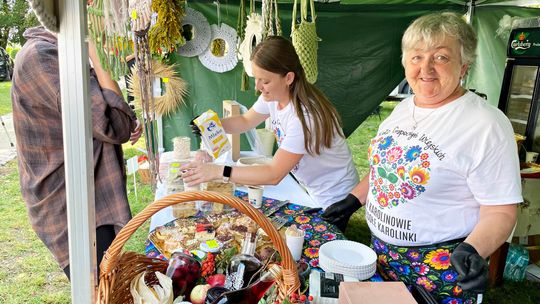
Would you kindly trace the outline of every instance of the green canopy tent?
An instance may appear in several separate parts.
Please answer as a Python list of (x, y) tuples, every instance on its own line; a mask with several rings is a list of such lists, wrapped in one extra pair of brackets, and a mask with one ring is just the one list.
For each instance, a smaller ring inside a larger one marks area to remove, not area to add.
[[(323, 40), (320, 45), (319, 60), (320, 75), (318, 85), (331, 97), (344, 118), (346, 131), (349, 135), (401, 79), (403, 75), (399, 62), (399, 38), (409, 21), (421, 15), (435, 10), (448, 9), (464, 12), (470, 9), (464, 1), (363, 0), (346, 0), (341, 4), (317, 5), (319, 34)], [(59, 50), (64, 139), (64, 146), (66, 158), (66, 182), (69, 224), (71, 267), (73, 274), (71, 280), (73, 303), (94, 303), (95, 298), (92, 260), (91, 245), (95, 239), (93, 223), (94, 218), (93, 199), (94, 186), (91, 171), (91, 120), (88, 93), (87, 51), (84, 41), (87, 25), (85, 4), (79, 1), (33, 0), (33, 7), (42, 23), (59, 32)], [(202, 67), (195, 58), (189, 59), (173, 56), (181, 65), (182, 76), (191, 83), (190, 94), (187, 105), (168, 117), (164, 117), (164, 134), (166, 139), (166, 148), (170, 149), (170, 137), (189, 133), (186, 126), (193, 114), (203, 111), (210, 107), (219, 111), (221, 107), (221, 100), (234, 98), (249, 106), (254, 100), (253, 92), (243, 93), (239, 91), (239, 68), (224, 74), (213, 73)], [(539, 4), (538, 1), (487, 1), (473, 1), (480, 5), (476, 7), (473, 23), (478, 29), (481, 42), (479, 51), (482, 61), (472, 70), (470, 83), (474, 83), (476, 73), (486, 78), (494, 73), (484, 66), (491, 64), (502, 75), (505, 41), (495, 43), (497, 52), (492, 52), (487, 41), (494, 40), (494, 30), (498, 21), (505, 14), (513, 16), (540, 16), (540, 10), (515, 7), (524, 4)], [(223, 6), (222, 21), (232, 25), (236, 24), (237, 2)], [(189, 3), (204, 13), (214, 23), (217, 16), (210, 3)], [(288, 28), (291, 5), (281, 4), (280, 8), (284, 27)], [(480, 85), (499, 85), (500, 79), (483, 81), (479, 79), (477, 89), (490, 95), (489, 91)], [(335, 89), (330, 84), (334, 76), (342, 76), (342, 81)], [(488, 96), (491, 103), (496, 103), (496, 97)], [(355, 96), (350, 89), (363, 93)], [(331, 48), (330, 43), (336, 43), (339, 47)], [(359, 109), (349, 114), (347, 109)], [(346, 74), (342, 69), (355, 72)], [(344, 41), (337, 37), (349, 37)], [(342, 105), (347, 101), (349, 105)]]
[[(401, 61), (400, 41), (404, 30), (415, 18), (434, 11), (449, 10), (464, 14), (472, 10), (472, 23), (479, 35), (478, 61), (470, 71), (466, 86), (487, 94), (490, 104), (497, 104), (504, 66), (506, 40), (495, 35), (500, 21), (504, 15), (524, 17), (540, 16), (540, 9), (520, 7), (516, 5), (540, 4), (540, 1), (499, 1), (495, 0), (475, 1), (473, 7), (469, 1), (449, 0), (345, 0), (340, 3), (316, 3), (318, 36), (323, 40), (319, 43), (318, 58), (319, 75), (316, 85), (327, 94), (342, 116), (345, 134), (350, 135), (388, 95), (404, 77)], [(249, 108), (256, 99), (252, 78), (249, 91), (240, 91), (242, 68), (241, 61), (231, 72), (217, 73), (206, 69), (196, 57), (187, 58), (171, 53), (170, 60), (179, 64), (179, 71), (189, 85), (189, 94), (184, 105), (171, 115), (163, 117), (163, 141), (165, 150), (172, 150), (172, 137), (191, 135), (187, 123), (194, 117), (210, 108), (221, 114), (222, 100), (229, 99), (236, 100)], [(236, 27), (239, 8), (239, 0), (231, 0), (220, 4), (220, 22)], [(209, 1), (189, 2), (189, 6), (201, 12), (212, 25), (218, 22), (217, 6)], [(284, 36), (289, 37), (291, 24), (292, 4), (280, 1), (279, 10)], [(256, 8), (260, 13), (262, 3), (256, 2)], [(194, 137), (192, 149), (198, 145)], [(245, 141), (242, 148), (247, 148)]]

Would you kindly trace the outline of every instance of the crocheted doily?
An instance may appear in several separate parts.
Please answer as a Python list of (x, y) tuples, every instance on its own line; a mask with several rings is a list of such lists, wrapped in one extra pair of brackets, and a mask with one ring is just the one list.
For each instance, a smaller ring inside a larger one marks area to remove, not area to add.
[[(238, 38), (236, 30), (223, 22), (220, 27), (214, 24), (211, 25), (212, 37), (210, 44), (204, 52), (199, 55), (199, 59), (205, 67), (213, 71), (221, 73), (229, 71), (233, 69), (237, 65), (238, 61), (236, 50), (237, 42)], [(217, 44), (215, 42), (220, 40), (224, 41), (223, 50), (221, 50), (222, 56), (215, 56), (212, 51)]]
[(253, 77), (252, 66), (250, 58), (254, 47), (262, 41), (263, 33), (263, 20), (261, 15), (256, 13), (252, 13), (247, 17), (244, 40), (241, 43), (239, 47), (239, 55), (242, 60), (245, 71), (248, 76)]
[(182, 26), (189, 25), (192, 27), (191, 30), (192, 36), (190, 40), (186, 39), (186, 43), (178, 49), (178, 54), (184, 56), (188, 57), (192, 57), (197, 56), (204, 52), (209, 45), (212, 38), (212, 35), (210, 25), (205, 17), (198, 11), (189, 7), (186, 8), (186, 13), (181, 24)]

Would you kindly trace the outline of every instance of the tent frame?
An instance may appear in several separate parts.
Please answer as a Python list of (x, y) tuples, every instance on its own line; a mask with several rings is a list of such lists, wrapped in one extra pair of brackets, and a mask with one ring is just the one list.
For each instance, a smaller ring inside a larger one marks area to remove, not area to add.
[[(95, 303), (97, 282), (95, 246), (94, 175), (93, 168), (90, 102), (88, 95), (89, 78), (88, 69), (88, 50), (85, 42), (87, 23), (85, 2), (73, 0), (59, 0), (56, 5), (59, 24), (58, 47), (61, 91), (66, 179), (66, 186), (71, 277), (71, 294), (73, 303)], [(451, 2), (468, 6), (470, 18), (474, 12), (474, 7), (484, 5), (513, 5), (520, 6), (538, 4), (538, 1), (531, 0), (505, 1), (483, 4), (486, 0), (474, 1), (447, 0)]]

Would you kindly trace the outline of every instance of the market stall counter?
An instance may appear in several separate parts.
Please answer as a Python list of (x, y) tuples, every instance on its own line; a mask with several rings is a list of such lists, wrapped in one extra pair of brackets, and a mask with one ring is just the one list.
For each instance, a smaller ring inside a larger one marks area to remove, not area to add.
[[(284, 240), (286, 228), (294, 225), (305, 233), (298, 270), (301, 282), (306, 283), (313, 280), (313, 270), (317, 273), (325, 273), (319, 262), (319, 253), (321, 246), (332, 241), (343, 240), (353, 246), (357, 245), (366, 246), (358, 243), (347, 241), (342, 232), (333, 225), (325, 222), (320, 216), (324, 210), (317, 208), (313, 200), (299, 184), (290, 176), (286, 176), (277, 186), (265, 186), (261, 207), (257, 209), (274, 224)], [(167, 259), (177, 245), (186, 248), (192, 252), (212, 252), (212, 246), (218, 247), (217, 251), (227, 247), (222, 245), (234, 240), (239, 244), (244, 237), (243, 233), (251, 231), (250, 225), (242, 215), (233, 210), (229, 210), (215, 214), (215, 208), (208, 211), (198, 208), (195, 214), (181, 218), (176, 218), (173, 211), (173, 207), (167, 207), (154, 214), (151, 219), (149, 238), (146, 243), (146, 255), (151, 258)], [(166, 179), (164, 174), (168, 169), (168, 164), (173, 163), (171, 153), (167, 152), (162, 155), (160, 167), (163, 176), (157, 186), (156, 195), (156, 200), (165, 196), (167, 191)], [(179, 229), (188, 236), (177, 244), (166, 240), (167, 231)], [(247, 187), (239, 186), (233, 191), (234, 195), (249, 204)], [(320, 289), (310, 287), (309, 294), (320, 295)], [(373, 275), (375, 266), (372, 271), (365, 279), (369, 279)], [(209, 223), (213, 225), (213, 229), (205, 230)], [(272, 248), (272, 243), (266, 243), (267, 247)], [(243, 151), (242, 155), (253, 155)], [(200, 206), (203, 202), (193, 202)], [(263, 247), (258, 243), (257, 250)], [(264, 254), (258, 251), (257, 256)], [(322, 276), (316, 278), (320, 281)], [(375, 257), (372, 264), (375, 265)]]
[[(334, 240), (346, 239), (345, 237), (335, 226), (325, 222), (320, 217), (322, 210), (317, 208), (314, 201), (298, 183), (288, 174), (277, 186), (264, 186), (263, 203), (260, 211), (271, 219), (277, 222), (283, 232), (285, 228), (294, 224), (299, 228), (306, 232), (302, 256), (302, 260), (306, 262), (311, 268), (318, 267), (318, 251), (320, 246), (325, 243)], [(152, 216), (150, 224), (150, 233), (160, 226), (175, 226), (177, 219), (173, 214), (172, 207), (166, 207)], [(161, 157), (160, 171), (162, 174), (161, 182), (157, 184), (155, 199), (158, 200), (166, 195), (166, 180), (164, 172), (167, 172), (168, 166), (173, 160), (173, 154), (170, 152), (164, 152)], [(160, 257), (162, 253), (156, 247), (149, 239), (146, 248), (147, 257)], [(248, 202), (247, 186), (238, 186), (234, 192), (234, 195)], [(240, 156), (253, 156), (254, 152), (242, 152)], [(197, 216), (202, 216), (202, 213), (198, 213)], [(185, 221), (185, 219), (180, 219), (177, 221)]]

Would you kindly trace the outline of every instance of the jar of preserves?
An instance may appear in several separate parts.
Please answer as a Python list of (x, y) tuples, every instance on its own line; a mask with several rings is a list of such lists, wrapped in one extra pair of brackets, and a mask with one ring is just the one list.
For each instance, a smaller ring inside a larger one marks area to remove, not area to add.
[(201, 265), (193, 256), (181, 249), (177, 249), (172, 253), (166, 273), (167, 276), (171, 278), (173, 287), (174, 299), (181, 295), (185, 296), (189, 296), (193, 288), (201, 276)]

